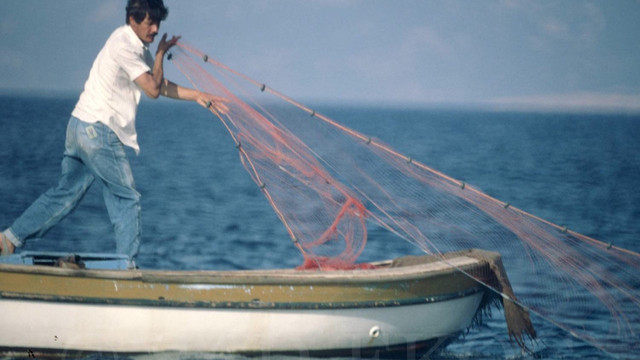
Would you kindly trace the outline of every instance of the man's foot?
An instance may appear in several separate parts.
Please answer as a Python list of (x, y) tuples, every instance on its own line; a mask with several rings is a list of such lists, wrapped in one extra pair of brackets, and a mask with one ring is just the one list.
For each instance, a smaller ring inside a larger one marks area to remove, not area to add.
[(14, 253), (15, 247), (11, 241), (3, 234), (5, 233), (0, 232), (0, 252), (1, 256), (8, 256)]

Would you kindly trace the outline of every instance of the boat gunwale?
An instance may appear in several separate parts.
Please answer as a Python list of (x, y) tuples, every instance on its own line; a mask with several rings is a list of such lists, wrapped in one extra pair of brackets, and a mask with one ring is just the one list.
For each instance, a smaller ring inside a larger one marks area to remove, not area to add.
[(391, 260), (378, 263), (386, 266), (384, 268), (328, 271), (283, 269), (251, 270), (204, 270), (188, 271), (174, 270), (170, 271), (162, 270), (110, 270), (88, 269), (72, 269), (39, 265), (0, 264), (0, 273), (4, 272), (51, 276), (136, 281), (159, 283), (203, 284), (211, 283), (220, 284), (236, 284), (240, 282), (255, 284), (294, 284), (353, 283), (353, 284), (424, 279), (433, 276), (441, 276), (464, 269), (483, 266), (483, 261), (461, 254), (454, 253), (445, 261), (439, 258), (428, 260), (425, 256), (425, 262), (412, 265), (396, 267), (389, 267)]
[(160, 299), (143, 299), (97, 298), (78, 296), (67, 296), (0, 292), (0, 300), (9, 300), (91, 305), (130, 306), (205, 309), (265, 310), (328, 310), (361, 309), (407, 306), (427, 304), (449, 301), (475, 295), (482, 292), (483, 288), (479, 285), (459, 291), (423, 297), (419, 297), (388, 300), (329, 301), (316, 302), (268, 301), (183, 301)]

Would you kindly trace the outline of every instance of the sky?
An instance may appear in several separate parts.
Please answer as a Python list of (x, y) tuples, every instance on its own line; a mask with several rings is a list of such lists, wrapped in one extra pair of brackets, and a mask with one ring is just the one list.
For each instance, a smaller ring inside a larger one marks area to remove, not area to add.
[[(295, 99), (301, 100), (383, 104), (414, 104), (430, 106), (485, 106), (497, 108), (517, 108), (626, 111), (640, 112), (640, 0), (562, 0), (546, 1), (494, 0), (472, 1), (444, 0), (164, 0), (170, 11), (159, 31), (181, 36), (183, 40), (229, 66)], [(125, 0), (0, 0), (0, 89), (5, 91), (71, 92), (79, 94), (95, 57), (111, 32), (125, 21)], [(180, 84), (189, 84), (168, 62), (165, 66), (166, 77)]]

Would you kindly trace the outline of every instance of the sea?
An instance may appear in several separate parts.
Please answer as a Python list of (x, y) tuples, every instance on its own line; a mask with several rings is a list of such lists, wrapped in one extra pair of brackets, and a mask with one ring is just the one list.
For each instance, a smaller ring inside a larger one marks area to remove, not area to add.
[[(312, 105), (317, 111), (362, 133), (379, 138), (399, 151), (452, 177), (473, 185), (492, 196), (542, 218), (605, 242), (640, 253), (640, 114), (607, 112), (514, 111), (453, 107), (387, 106), (321, 103)], [(197, 105), (180, 101), (143, 99), (139, 107), (137, 123), (141, 152), (137, 155), (132, 151), (128, 153), (138, 191), (142, 194), (143, 242), (136, 262), (141, 269), (219, 270), (291, 268), (301, 264), (302, 258), (288, 237), (283, 226), (241, 164), (234, 143), (221, 123)], [(78, 94), (9, 94), (0, 94), (0, 228), (4, 229), (43, 192), (56, 183), (64, 148), (65, 128)], [(607, 359), (608, 355), (552, 326), (545, 326), (544, 340), (537, 344), (531, 353), (523, 353), (504, 339), (504, 321), (501, 314), (495, 313), (481, 324), (470, 329), (430, 359)], [(94, 184), (75, 211), (43, 237), (29, 241), (22, 250), (73, 252), (112, 252), (114, 248), (113, 232), (102, 198), (100, 185)], [(420, 253), (413, 245), (398, 239), (371, 239), (361, 260), (369, 261)], [(165, 354), (139, 357), (147, 359), (244, 359), (239, 356), (212, 354)], [(94, 354), (86, 358), (112, 359), (121, 357), (114, 354)], [(383, 248), (374, 241), (388, 241)]]

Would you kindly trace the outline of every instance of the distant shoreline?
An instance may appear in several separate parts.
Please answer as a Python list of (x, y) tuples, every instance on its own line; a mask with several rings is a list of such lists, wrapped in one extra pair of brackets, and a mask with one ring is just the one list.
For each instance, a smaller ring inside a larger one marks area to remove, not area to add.
[[(324, 108), (337, 108), (407, 110), (452, 111), (467, 112), (502, 113), (529, 113), (574, 115), (611, 115), (640, 116), (640, 105), (626, 105), (616, 106), (604, 104), (582, 104), (574, 100), (563, 103), (561, 97), (555, 102), (537, 102), (533, 100), (512, 100), (498, 99), (494, 101), (461, 103), (451, 102), (398, 102), (390, 101), (386, 102), (376, 101), (323, 99), (301, 99), (300, 102), (320, 110)], [(10, 97), (25, 98), (34, 97), (52, 99), (66, 99), (77, 98), (83, 89), (73, 90), (19, 89), (0, 88), (0, 97)], [(173, 102), (173, 100), (160, 98), (161, 102)], [(152, 101), (143, 96), (140, 102)]]

